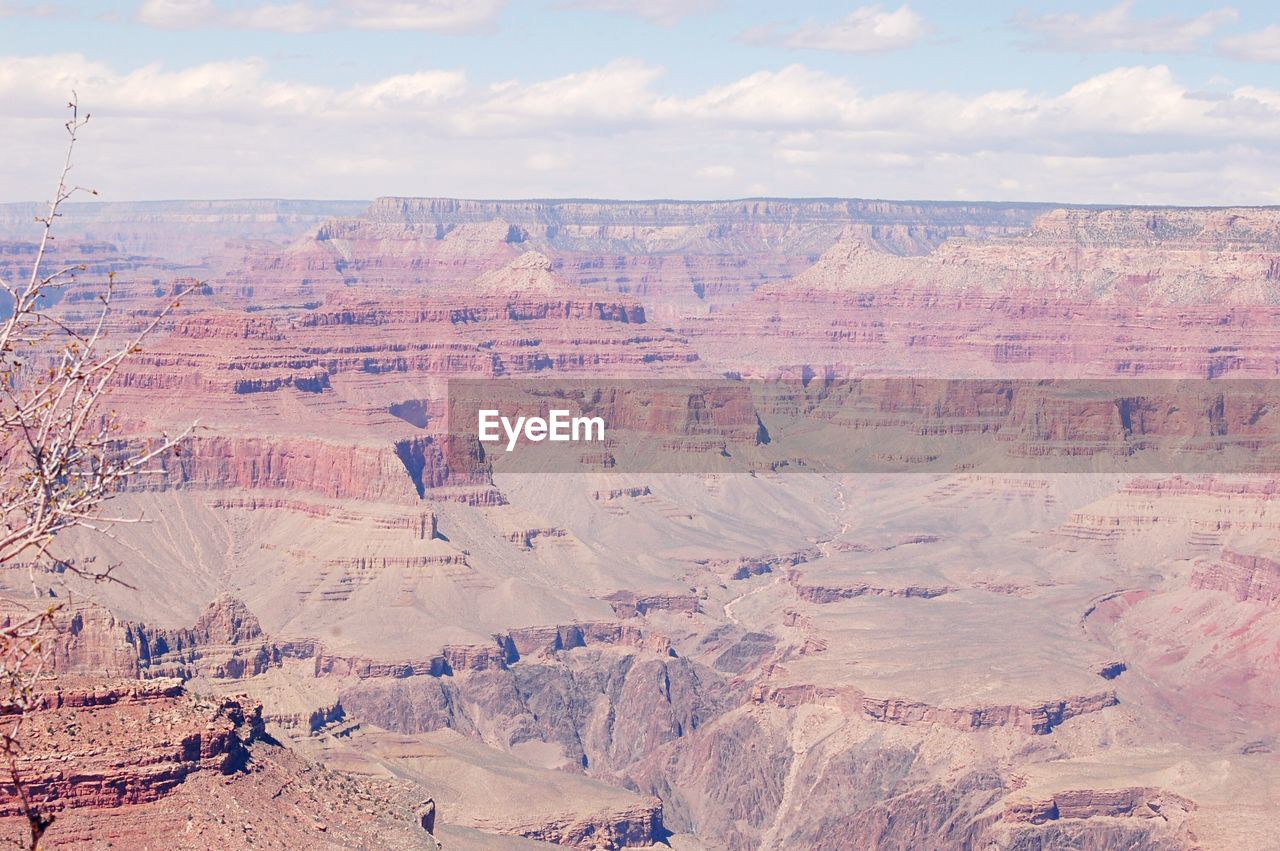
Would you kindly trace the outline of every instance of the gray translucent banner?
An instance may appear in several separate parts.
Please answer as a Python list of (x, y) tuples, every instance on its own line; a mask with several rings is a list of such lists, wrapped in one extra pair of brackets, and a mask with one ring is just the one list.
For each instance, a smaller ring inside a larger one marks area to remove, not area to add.
[(1280, 472), (1280, 380), (1183, 380), (819, 379), (807, 380), (657, 379), (514, 379), (450, 380), (447, 400), (448, 460), (454, 469), (483, 467), (491, 472), (749, 473), (754, 472), (915, 473), (1123, 473), (1272, 474)]

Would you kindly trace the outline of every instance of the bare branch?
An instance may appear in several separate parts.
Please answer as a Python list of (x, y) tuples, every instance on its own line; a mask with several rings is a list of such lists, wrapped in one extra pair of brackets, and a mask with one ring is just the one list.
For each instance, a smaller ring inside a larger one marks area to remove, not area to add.
[(156, 459), (173, 451), (190, 435), (193, 425), (174, 437), (165, 434), (146, 442), (121, 439), (115, 413), (102, 407), (123, 365), (198, 284), (183, 289), (139, 326), (124, 323), (131, 330), (122, 344), (107, 339), (122, 326), (113, 308), (116, 280), (109, 274), (94, 315), (87, 320), (52, 307), (50, 295), (73, 282), (87, 267), (78, 263), (47, 270), (55, 223), (62, 215), (64, 202), (81, 193), (98, 194), (70, 181), (78, 135), (90, 117), (81, 114), (74, 93), (68, 107), (66, 154), (52, 200), (43, 216), (36, 218), (42, 229), (26, 284), (0, 280), (0, 289), (12, 304), (0, 327), (0, 566), (26, 566), (32, 587), (32, 602), (6, 601), (11, 611), (0, 611), (0, 747), (9, 770), (9, 781), (30, 826), (30, 848), (37, 847), (53, 820), (26, 793), (20, 766), (22, 722), (39, 701), (38, 688), (56, 673), (51, 666), (57, 615), (65, 603), (41, 598), (38, 576), (60, 570), (90, 581), (128, 585), (115, 574), (119, 564), (87, 567), (54, 558), (50, 552), (62, 533), (75, 528), (112, 538), (115, 524), (143, 522), (143, 517), (123, 517), (105, 513), (102, 507), (135, 477), (153, 473)]

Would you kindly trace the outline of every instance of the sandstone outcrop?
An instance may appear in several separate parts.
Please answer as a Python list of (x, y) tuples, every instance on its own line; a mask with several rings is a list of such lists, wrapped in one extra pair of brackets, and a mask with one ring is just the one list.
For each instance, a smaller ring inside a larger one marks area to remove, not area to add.
[(861, 584), (846, 586), (835, 586), (815, 585), (800, 583), (799, 574), (789, 577), (800, 599), (816, 603), (828, 603), (865, 596), (911, 597), (930, 599), (957, 590), (948, 586), (937, 587), (910, 585), (899, 587), (889, 587)]
[[(53, 691), (42, 694), (37, 710), (27, 724), (18, 765), (27, 801), (47, 813), (69, 808), (108, 808), (148, 803), (159, 799), (194, 774), (202, 772), (228, 774), (241, 768), (248, 756), (246, 745), (262, 733), (261, 707), (228, 700), (207, 707), (184, 697), (180, 681), (169, 679), (142, 683), (127, 681), (60, 682)], [(21, 815), (18, 800), (10, 783), (0, 797), (0, 817)]]
[(1026, 822), (1036, 824), (1059, 819), (1087, 819), (1097, 817), (1130, 818), (1159, 818), (1167, 821), (1176, 817), (1183, 817), (1195, 808), (1195, 804), (1184, 797), (1159, 789), (1137, 787), (1112, 790), (1063, 790), (1046, 799), (1030, 801), (1013, 799), (1006, 803), (1002, 820), (1007, 823)]
[(700, 601), (696, 595), (643, 595), (625, 591), (620, 591), (610, 595), (607, 599), (615, 614), (623, 618), (643, 616), (654, 611), (668, 611), (686, 614), (694, 614), (700, 612)]
[(585, 816), (561, 816), (551, 813), (532, 822), (487, 820), (479, 824), (485, 831), (505, 835), (518, 836), (549, 843), (556, 846), (586, 849), (590, 851), (652, 846), (662, 835), (660, 802), (650, 800), (627, 809)]

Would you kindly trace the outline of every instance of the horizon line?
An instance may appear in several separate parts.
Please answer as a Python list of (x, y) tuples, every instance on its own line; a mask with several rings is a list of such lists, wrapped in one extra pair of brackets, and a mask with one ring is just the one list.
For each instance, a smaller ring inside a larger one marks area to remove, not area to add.
[[(848, 196), (750, 196), (719, 198), (615, 198), (580, 196), (483, 198), (446, 195), (378, 195), (368, 199), (253, 196), (221, 198), (203, 198), (199, 197), (115, 200), (100, 197), (67, 201), (64, 206), (100, 206), (117, 205), (293, 203), (320, 204), (372, 204), (384, 200), (415, 201), (443, 201), (485, 204), (581, 204), (634, 205), (679, 204), (686, 205), (716, 205), (757, 202), (782, 203), (874, 203), (941, 206), (973, 206), (1002, 208), (1182, 210), (1280, 210), (1280, 204), (1163, 204), (997, 200), (892, 198)], [(0, 208), (42, 206), (50, 203), (46, 200), (0, 201)]]

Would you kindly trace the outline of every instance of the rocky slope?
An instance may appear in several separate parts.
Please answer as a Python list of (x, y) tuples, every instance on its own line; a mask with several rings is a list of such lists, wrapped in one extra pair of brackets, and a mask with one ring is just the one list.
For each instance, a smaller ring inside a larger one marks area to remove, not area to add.
[[(36, 710), (25, 720), (21, 751), (14, 765), (26, 799), (46, 823), (42, 847), (264, 847), (287, 848), (302, 843), (315, 847), (436, 848), (428, 806), (414, 807), (404, 789), (341, 779), (264, 740), (260, 704), (227, 698), (209, 701), (189, 696), (178, 679), (159, 679), (143, 682), (66, 676), (41, 694)], [(9, 774), (0, 789), (0, 835), (18, 842), (29, 829)]]

